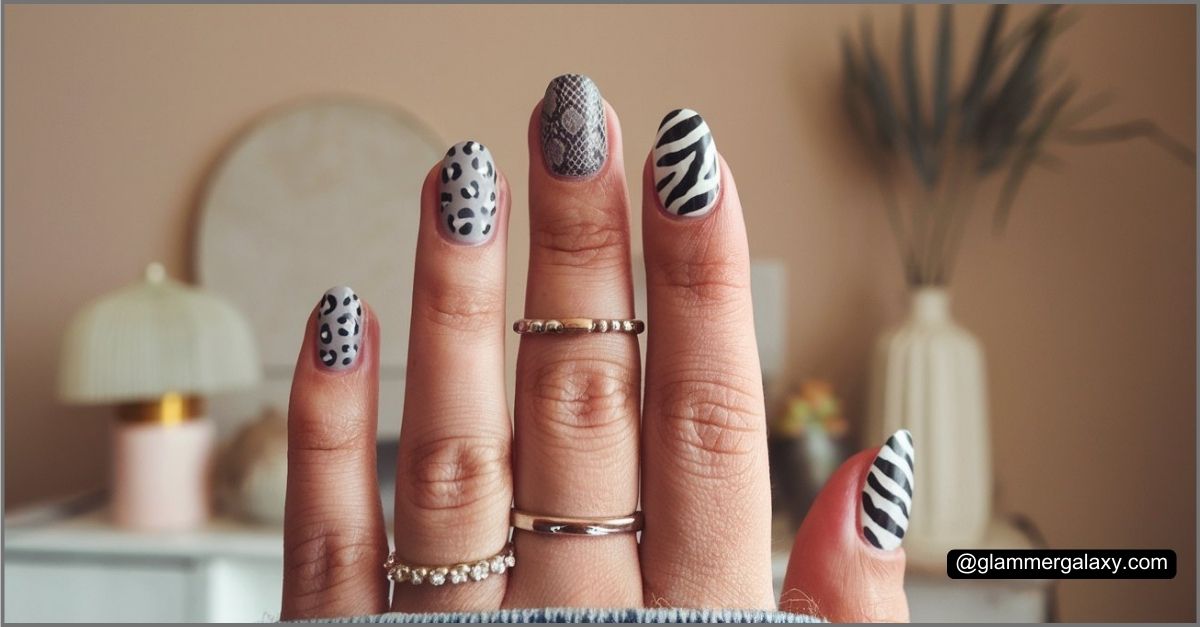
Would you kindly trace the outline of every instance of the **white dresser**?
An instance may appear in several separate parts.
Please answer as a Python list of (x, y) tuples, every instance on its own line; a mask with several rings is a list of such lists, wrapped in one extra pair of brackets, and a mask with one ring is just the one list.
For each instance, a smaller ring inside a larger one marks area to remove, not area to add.
[(278, 619), (281, 595), (282, 537), (280, 529), (254, 527), (228, 520), (214, 520), (204, 528), (187, 532), (153, 533), (124, 531), (111, 526), (102, 510), (57, 521), (5, 524), (4, 620), (11, 622), (253, 622)]
[[(219, 518), (200, 530), (168, 533), (131, 532), (112, 527), (102, 510), (60, 518), (45, 514), (29, 522), (6, 520), (4, 575), (4, 618), (11, 622), (253, 622), (277, 620), (281, 600), (282, 533), (279, 528), (254, 526)], [(1048, 581), (953, 581), (942, 574), (909, 570), (906, 581), (912, 619), (917, 622), (1041, 622), (1053, 617), (1048, 611), (1052, 597)], [(781, 586), (787, 562), (786, 552), (774, 558), (776, 594)]]

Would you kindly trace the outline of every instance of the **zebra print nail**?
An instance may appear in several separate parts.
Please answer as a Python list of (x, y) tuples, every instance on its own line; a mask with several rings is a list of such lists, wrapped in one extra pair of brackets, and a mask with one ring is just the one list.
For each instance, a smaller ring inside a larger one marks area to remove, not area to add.
[(362, 305), (357, 294), (349, 287), (342, 286), (332, 288), (325, 292), (318, 304), (317, 331), (317, 341), (318, 357), (322, 365), (331, 370), (338, 371), (349, 369), (354, 366), (359, 356), (363, 316)]
[(912, 437), (908, 430), (901, 429), (889, 437), (870, 467), (863, 490), (860, 513), (863, 536), (870, 545), (883, 550), (892, 550), (899, 547), (907, 529), (912, 503), (914, 476), (914, 453)]
[(482, 144), (474, 141), (465, 141), (454, 145), (445, 154), (439, 179), (439, 227), (448, 238), (456, 243), (477, 244), (490, 240), (493, 234), (497, 205), (498, 175), (491, 152)]
[(678, 109), (669, 113), (661, 122), (653, 151), (655, 184), (662, 206), (668, 213), (679, 216), (700, 217), (710, 212), (715, 205), (720, 186), (719, 162), (714, 141), (708, 126), (698, 113), (689, 109)]

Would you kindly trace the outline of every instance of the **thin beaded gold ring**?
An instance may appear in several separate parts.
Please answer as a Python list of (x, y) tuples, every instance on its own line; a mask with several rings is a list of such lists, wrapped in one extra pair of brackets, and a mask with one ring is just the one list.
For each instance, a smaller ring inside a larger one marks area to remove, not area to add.
[(632, 319), (625, 320), (615, 319), (563, 318), (561, 319), (521, 319), (514, 322), (513, 329), (517, 334), (526, 335), (579, 333), (620, 333), (641, 334), (645, 329), (645, 324), (642, 320)]

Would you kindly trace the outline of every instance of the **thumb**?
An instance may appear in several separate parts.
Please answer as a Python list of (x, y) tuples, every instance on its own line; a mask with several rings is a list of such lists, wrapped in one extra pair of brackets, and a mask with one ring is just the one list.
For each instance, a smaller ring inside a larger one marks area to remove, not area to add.
[(860, 452), (844, 463), (826, 484), (798, 531), (790, 558), (780, 605), (782, 610), (819, 616), (834, 622), (907, 622), (910, 616), (903, 586), (905, 555), (900, 545), (907, 526), (912, 499), (913, 445), (908, 430), (900, 430), (891, 436), (883, 447)]

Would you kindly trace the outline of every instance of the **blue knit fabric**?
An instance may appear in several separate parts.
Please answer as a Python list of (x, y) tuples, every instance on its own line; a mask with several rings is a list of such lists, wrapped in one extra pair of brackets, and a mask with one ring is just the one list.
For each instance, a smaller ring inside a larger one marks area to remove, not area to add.
[(811, 616), (777, 611), (722, 609), (705, 610), (675, 608), (645, 609), (538, 608), (510, 609), (485, 612), (453, 613), (391, 613), (319, 620), (313, 622), (378, 623), (816, 623), (825, 621)]

